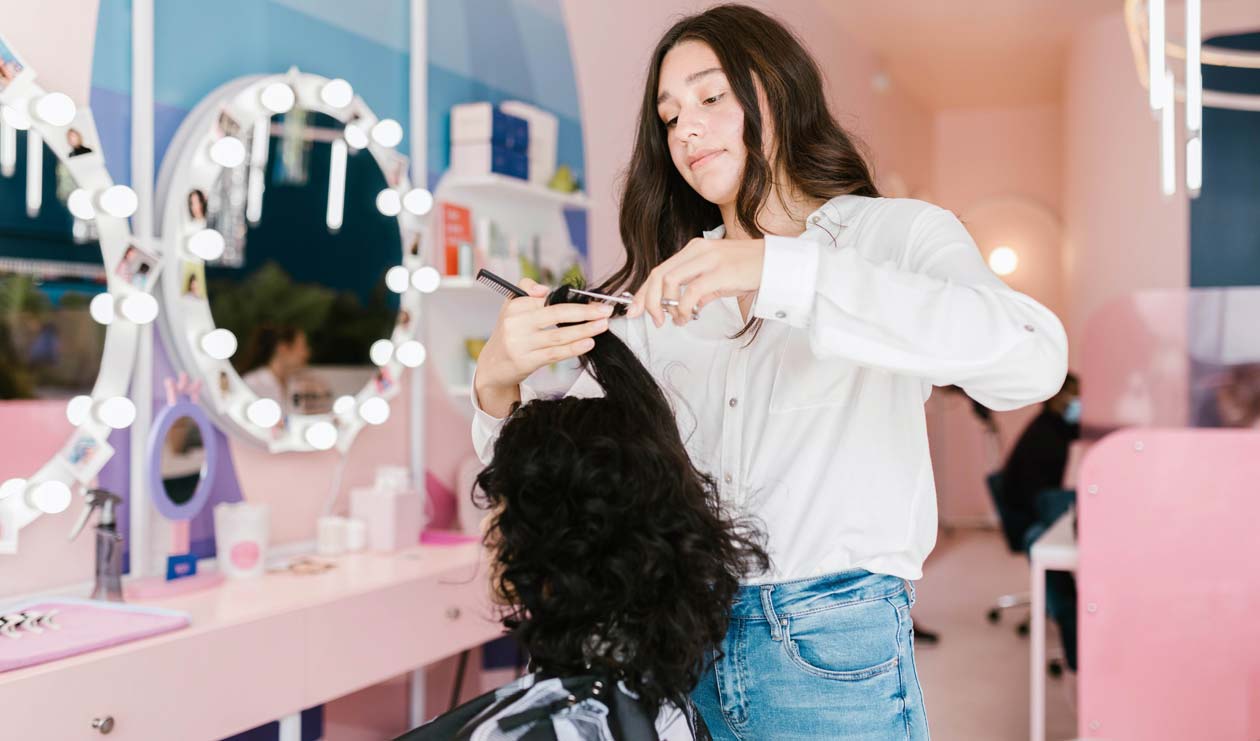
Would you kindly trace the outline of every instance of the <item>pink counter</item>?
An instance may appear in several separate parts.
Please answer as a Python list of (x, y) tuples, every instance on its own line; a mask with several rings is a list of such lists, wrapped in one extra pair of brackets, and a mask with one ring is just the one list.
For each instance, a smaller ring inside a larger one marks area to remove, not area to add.
[(109, 716), (116, 722), (110, 739), (129, 740), (222, 738), (345, 695), (489, 641), (503, 633), (490, 606), (479, 544), (421, 547), (395, 554), (359, 554), (338, 559), (338, 568), (320, 575), (269, 574), (253, 581), (231, 581), (213, 590), (145, 604), (190, 612), (192, 625), (180, 631), (0, 675), (0, 737), (68, 741), (101, 737), (92, 720)]

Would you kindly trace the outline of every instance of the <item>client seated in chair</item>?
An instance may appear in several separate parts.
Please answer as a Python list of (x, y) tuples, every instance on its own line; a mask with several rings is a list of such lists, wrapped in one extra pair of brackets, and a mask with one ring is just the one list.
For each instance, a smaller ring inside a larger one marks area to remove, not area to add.
[(629, 349), (613, 333), (604, 333), (582, 363), (604, 390), (605, 397), (538, 400), (514, 408), (495, 443), (492, 463), (477, 477), (490, 511), (485, 528), (485, 544), (492, 555), (491, 582), (505, 621), (529, 656), (532, 673), (410, 732), (404, 739), (500, 739), (708, 739), (708, 732), (687, 698), (727, 630), (729, 608), (742, 577), (768, 569), (768, 558), (755, 529), (723, 512), (714, 481), (692, 466), (665, 395)]

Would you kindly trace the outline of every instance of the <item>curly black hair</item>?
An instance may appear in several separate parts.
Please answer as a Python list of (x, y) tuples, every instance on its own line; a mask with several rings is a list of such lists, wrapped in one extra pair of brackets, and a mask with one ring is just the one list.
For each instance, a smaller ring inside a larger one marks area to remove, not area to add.
[(667, 700), (681, 707), (726, 633), (730, 606), (743, 575), (765, 572), (770, 563), (758, 529), (723, 512), (714, 480), (696, 469), (685, 450), (668, 400), (645, 368), (619, 338), (606, 331), (582, 362), (605, 390), (605, 397), (538, 400), (513, 409), (494, 447), (492, 463), (476, 478), (492, 511), (485, 542), (496, 557), (493, 586), (503, 606), (503, 617), (540, 671), (562, 676), (598, 672), (618, 677), (653, 711)]

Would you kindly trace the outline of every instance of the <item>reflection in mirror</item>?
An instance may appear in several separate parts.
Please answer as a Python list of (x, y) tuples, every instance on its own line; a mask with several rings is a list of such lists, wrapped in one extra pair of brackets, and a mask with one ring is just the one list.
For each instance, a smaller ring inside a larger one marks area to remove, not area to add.
[[(240, 340), (240, 349), (232, 358), (233, 365), (256, 395), (273, 399), (288, 413), (317, 414), (330, 412), (335, 397), (357, 394), (377, 373), (368, 353), (373, 342), (391, 334), (400, 308), (398, 295), (386, 289), (384, 274), (399, 262), (400, 240), (398, 220), (377, 210), (376, 196), (391, 185), (370, 153), (332, 146), (344, 140), (344, 125), (330, 116), (296, 108), (271, 118), (270, 125), (242, 127), (225, 113), (219, 116), (217, 129), (240, 138), (250, 156), (243, 166), (225, 168), (209, 193), (194, 189), (186, 196), (191, 231), (208, 225), (224, 236), (223, 254), (209, 263), (186, 262), (180, 285), (183, 295), (208, 299), (215, 324), (230, 331)], [(340, 157), (345, 157), (344, 214), (340, 227), (332, 231), (326, 222), (331, 173)]]
[(181, 416), (173, 422), (167, 431), (161, 448), (160, 474), (166, 498), (177, 505), (185, 505), (192, 499), (205, 472), (207, 458), (201, 429), (191, 416)]
[[(94, 296), (107, 292), (105, 272), (94, 223), (74, 217), (67, 204), (76, 185), (69, 171), (33, 130), (0, 130), (0, 244), (0, 399), (65, 398), (89, 393), (97, 377), (104, 345), (105, 326), (93, 320), (88, 306)], [(73, 127), (66, 134), (70, 157), (90, 153), (95, 146)]]

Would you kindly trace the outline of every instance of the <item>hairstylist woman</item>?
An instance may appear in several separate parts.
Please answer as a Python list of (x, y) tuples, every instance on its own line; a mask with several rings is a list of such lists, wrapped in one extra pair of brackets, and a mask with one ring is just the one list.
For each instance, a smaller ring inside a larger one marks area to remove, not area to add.
[[(600, 291), (637, 290), (627, 317), (612, 324), (670, 394), (681, 432), (698, 467), (716, 477), (727, 505), (758, 518), (767, 532), (772, 569), (742, 587), (733, 605), (730, 631), (693, 697), (717, 739), (927, 739), (928, 729), (912, 651), (911, 586), (936, 540), (937, 512), (923, 407), (934, 385), (956, 385), (991, 409), (1011, 409), (1046, 399), (1059, 390), (1066, 373), (1066, 339), (1059, 320), (1036, 302), (1007, 288), (986, 266), (972, 238), (951, 213), (922, 201), (879, 198), (866, 163), (827, 109), (818, 68), (797, 39), (777, 21), (751, 8), (723, 5), (680, 21), (663, 36), (652, 57), (619, 219), (628, 262)], [(537, 367), (584, 352), (609, 322), (596, 306), (543, 306), (544, 289), (528, 284), (531, 296), (508, 302), (483, 353), (475, 381), (474, 443), (484, 457), (511, 403), (534, 396), (521, 382)], [(599, 393), (584, 376), (570, 393)]]

